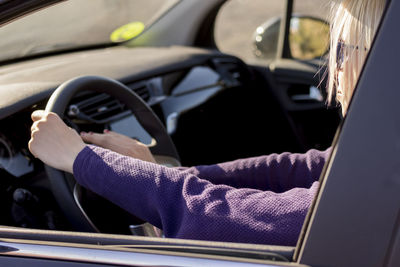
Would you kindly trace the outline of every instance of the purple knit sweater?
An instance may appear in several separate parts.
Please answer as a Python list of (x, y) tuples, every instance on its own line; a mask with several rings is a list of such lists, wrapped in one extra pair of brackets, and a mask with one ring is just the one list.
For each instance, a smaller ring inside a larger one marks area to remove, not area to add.
[(135, 215), (162, 229), (166, 237), (172, 237), (188, 239), (207, 240), (294, 246), (298, 238), (304, 219), (318, 187), (318, 180), (324, 164), (330, 153), (330, 149), (323, 151), (311, 150), (304, 154), (296, 154), (284, 153), (239, 160), (215, 165), (186, 168), (170, 168), (132, 158), (99, 147), (88, 145), (78, 154), (73, 167), (74, 176), (81, 185), (101, 195)]

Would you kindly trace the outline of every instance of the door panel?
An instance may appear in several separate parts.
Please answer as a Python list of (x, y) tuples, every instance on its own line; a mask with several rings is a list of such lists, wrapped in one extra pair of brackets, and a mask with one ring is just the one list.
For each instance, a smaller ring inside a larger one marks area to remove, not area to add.
[(312, 148), (323, 150), (329, 147), (332, 141), (338, 125), (340, 121), (340, 111), (338, 107), (334, 106), (328, 107), (326, 99), (324, 75), (324, 69), (320, 67), (320, 62), (301, 62), (287, 59), (273, 62), (268, 68), (255, 68), (269, 81), (270, 85), (271, 94), (275, 97), (276, 101), (283, 111), (288, 120), (294, 135), (295, 136), (300, 148), (299, 152), (303, 152)]

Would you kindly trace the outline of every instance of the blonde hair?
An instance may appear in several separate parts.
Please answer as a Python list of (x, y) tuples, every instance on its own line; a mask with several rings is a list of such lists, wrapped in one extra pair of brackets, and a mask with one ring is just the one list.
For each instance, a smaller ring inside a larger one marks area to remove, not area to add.
[(386, 0), (342, 0), (332, 8), (334, 16), (331, 23), (331, 31), (330, 50), (328, 72), (329, 70), (328, 83), (328, 103), (331, 104), (334, 97), (337, 93), (338, 82), (337, 77), (338, 73), (336, 60), (337, 56), (338, 43), (341, 39), (350, 47), (345, 51), (347, 60), (343, 64), (343, 74), (345, 78), (341, 87), (343, 89), (342, 110), (344, 115), (347, 111), (348, 105), (352, 97), (353, 91), (367, 54), (372, 44), (374, 36), (380, 21), (385, 5)]

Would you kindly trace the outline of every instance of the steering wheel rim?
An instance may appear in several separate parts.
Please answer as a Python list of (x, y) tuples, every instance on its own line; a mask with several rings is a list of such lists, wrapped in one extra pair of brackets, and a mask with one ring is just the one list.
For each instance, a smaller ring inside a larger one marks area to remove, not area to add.
[[(90, 91), (109, 94), (127, 106), (132, 112), (142, 126), (155, 140), (156, 144), (150, 148), (152, 153), (159, 155), (170, 157), (179, 161), (179, 157), (176, 149), (171, 139), (162, 123), (147, 104), (134, 92), (123, 84), (115, 80), (99, 76), (81, 76), (67, 81), (62, 84), (54, 91), (46, 105), (46, 111), (57, 113), (62, 119), (70, 101), (78, 92), (85, 91)], [(45, 169), (55, 198), (64, 214), (75, 229), (86, 232), (100, 232), (83, 210), (81, 206), (74, 197), (73, 187), (71, 184), (72, 176), (49, 166), (45, 165)]]

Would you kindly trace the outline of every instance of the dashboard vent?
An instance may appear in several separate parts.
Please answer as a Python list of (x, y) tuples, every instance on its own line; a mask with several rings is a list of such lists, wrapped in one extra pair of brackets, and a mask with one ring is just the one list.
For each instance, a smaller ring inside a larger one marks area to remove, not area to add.
[(150, 98), (150, 91), (147, 82), (141, 82), (139, 83), (127, 84), (127, 88), (128, 87), (131, 89), (138, 95), (147, 103)]
[[(95, 94), (97, 95), (90, 94), (90, 97), (74, 104), (70, 105), (68, 114), (71, 116), (75, 115), (79, 118), (84, 119), (91, 121), (102, 122), (118, 115), (125, 111), (126, 111), (126, 107), (116, 99), (106, 94)], [(80, 113), (74, 115), (74, 108)]]
[[(88, 92), (84, 92), (84, 93), (74, 98), (69, 107), (68, 114), (71, 118), (75, 118), (85, 120), (90, 122), (99, 123), (105, 123), (118, 117), (124, 114), (128, 109), (125, 105), (113, 97), (107, 94), (103, 93), (99, 94), (99, 93)], [(147, 103), (150, 98), (150, 91), (148, 86), (146, 82), (141, 82), (137, 83), (134, 83), (126, 85)]]

